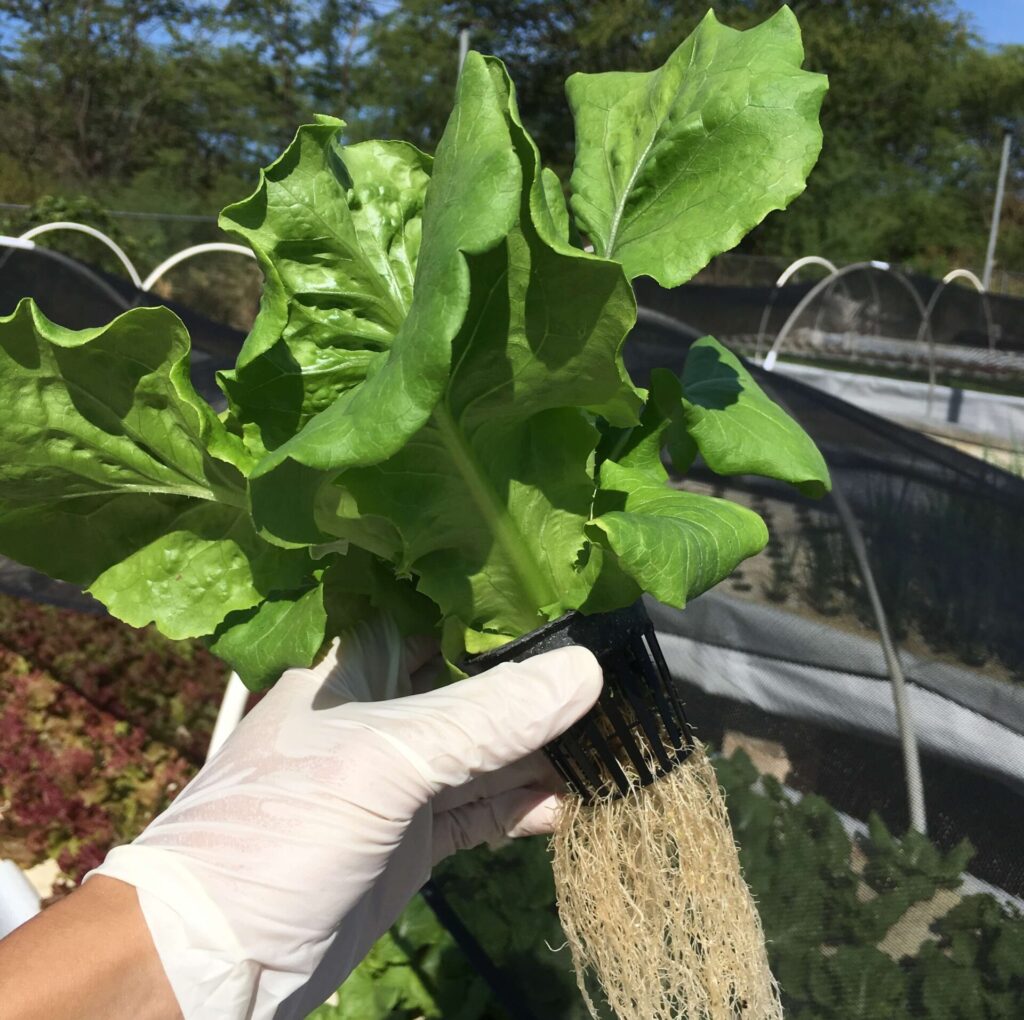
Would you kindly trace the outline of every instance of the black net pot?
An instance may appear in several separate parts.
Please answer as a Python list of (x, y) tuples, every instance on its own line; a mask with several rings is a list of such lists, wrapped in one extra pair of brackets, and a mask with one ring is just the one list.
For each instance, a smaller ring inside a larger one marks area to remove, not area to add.
[(604, 673), (603, 693), (592, 709), (544, 750), (570, 788), (586, 802), (626, 795), (632, 786), (646, 786), (684, 762), (693, 750), (693, 735), (675, 691), (652, 624), (640, 600), (631, 606), (610, 612), (588, 615), (573, 612), (499, 648), (472, 657), (462, 665), (473, 676), (505, 662), (519, 662), (546, 651), (573, 645), (586, 646), (596, 657)]

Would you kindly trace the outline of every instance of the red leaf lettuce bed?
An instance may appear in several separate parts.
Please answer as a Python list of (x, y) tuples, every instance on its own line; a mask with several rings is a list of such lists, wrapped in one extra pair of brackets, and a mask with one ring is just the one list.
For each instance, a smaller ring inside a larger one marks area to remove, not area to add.
[(203, 759), (226, 676), (225, 666), (195, 641), (170, 642), (151, 628), (136, 631), (114, 620), (56, 608), (0, 595), (0, 855), (27, 867), (55, 857), (62, 872), (56, 895), (68, 890), (116, 844), (132, 839), (189, 779)]

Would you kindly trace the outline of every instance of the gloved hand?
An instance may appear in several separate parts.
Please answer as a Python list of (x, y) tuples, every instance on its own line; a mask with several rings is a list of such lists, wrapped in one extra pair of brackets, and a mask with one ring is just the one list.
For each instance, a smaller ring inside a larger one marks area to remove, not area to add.
[(557, 804), (555, 775), (537, 750), (572, 724), (596, 701), (603, 681), (595, 658), (583, 648), (561, 649), (423, 694), (410, 695), (410, 654), (390, 621), (381, 617), (357, 627), (317, 668), (289, 670), (171, 805), (133, 844), (114, 849), (96, 872), (134, 885), (156, 948), (186, 1020), (303, 1017), (333, 992), (431, 874), (431, 866), (456, 850), (506, 837), (550, 832)]

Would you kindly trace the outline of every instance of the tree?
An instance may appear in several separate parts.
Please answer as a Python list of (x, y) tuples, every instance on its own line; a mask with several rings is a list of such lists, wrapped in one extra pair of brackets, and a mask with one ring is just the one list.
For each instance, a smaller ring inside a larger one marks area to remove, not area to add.
[[(645, 70), (658, 66), (706, 12), (705, 0), (353, 0), (0, 0), (0, 201), (34, 203), (45, 195), (145, 210), (212, 214), (251, 188), (258, 167), (275, 158), (300, 124), (319, 111), (344, 117), (350, 138), (402, 137), (431, 152), (440, 136), (454, 97), (459, 28), (469, 26), (473, 47), (503, 57), (516, 81), (521, 110), (549, 165), (567, 179), (573, 156), (572, 122), (564, 95), (564, 80), (572, 71)], [(1002, 133), (1011, 128), (1024, 141), (1024, 46), (991, 51), (979, 44), (950, 0), (791, 0), (803, 27), (808, 67), (829, 73), (832, 86), (823, 108), (824, 148), (808, 189), (784, 216), (770, 216), (742, 245), (745, 252), (786, 256), (818, 252), (839, 260), (885, 258), (940, 272), (954, 262), (980, 268), (987, 236)], [(1024, 171), (1019, 157), (1013, 164), (999, 248), (1001, 266), (1024, 268)], [(725, 23), (744, 29), (774, 13), (778, 0), (717, 0), (715, 11)], [(212, 227), (148, 226), (150, 250), (164, 252), (175, 242), (210, 238)]]
[[(1002, 129), (1024, 125), (1024, 64), (1017, 47), (992, 54), (972, 36), (962, 16), (948, 0), (792, 0), (804, 33), (808, 67), (829, 73), (831, 88), (822, 113), (825, 146), (807, 191), (784, 216), (772, 216), (743, 243), (744, 252), (790, 256), (818, 252), (840, 260), (885, 258), (939, 270), (956, 261), (981, 267)], [(517, 83), (522, 114), (550, 165), (565, 178), (572, 161), (572, 125), (562, 86), (570, 71), (645, 70), (657, 66), (707, 11), (707, 0), (544, 0), (435, 3), (428, 0), (406, 0), (374, 26), (370, 46), (377, 59), (358, 92), (366, 114), (360, 128), (413, 139), (428, 149), (437, 142), (454, 86), (456, 37), (460, 24), (471, 24), (474, 46), (503, 57)], [(772, 14), (777, 0), (718, 0), (715, 13), (727, 24), (744, 29)], [(1024, 247), (1013, 226), (1024, 182), (1018, 176), (1008, 196), (1003, 251), (1008, 254)]]
[(183, 61), (190, 45), (184, 36), (201, 18), (197, 4), (186, 0), (4, 0), (0, 12), (8, 26), (18, 32), (18, 44), (3, 73), (3, 151), (27, 174), (47, 180), (123, 179), (153, 159), (149, 142), (156, 136), (169, 146), (183, 143), (174, 109)]

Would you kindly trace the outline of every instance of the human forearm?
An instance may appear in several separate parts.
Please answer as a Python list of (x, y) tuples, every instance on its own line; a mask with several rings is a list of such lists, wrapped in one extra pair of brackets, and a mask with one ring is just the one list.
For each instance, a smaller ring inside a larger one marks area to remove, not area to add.
[(48, 909), (0, 942), (0, 1000), (5, 1020), (179, 1020), (181, 1014), (162, 967), (132, 885), (98, 875), (66, 899)]

